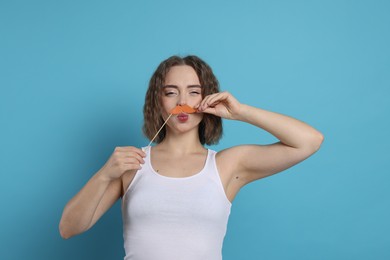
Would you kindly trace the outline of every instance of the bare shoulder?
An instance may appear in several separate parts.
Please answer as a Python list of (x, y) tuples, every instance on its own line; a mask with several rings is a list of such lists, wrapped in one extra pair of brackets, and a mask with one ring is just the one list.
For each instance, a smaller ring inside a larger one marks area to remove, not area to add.
[(244, 145), (240, 146), (235, 146), (219, 151), (216, 155), (216, 159), (217, 163), (224, 172), (236, 171), (240, 163), (240, 159), (246, 151), (247, 147)]
[(237, 158), (237, 154), (238, 150), (234, 147), (226, 149), (217, 152), (216, 157), (216, 164), (227, 198), (232, 202), (239, 191), (246, 183), (239, 171), (238, 165), (239, 165)]
[(234, 146), (217, 152), (216, 156), (216, 160), (217, 166), (219, 171), (222, 176), (221, 177), (228, 179), (229, 182), (233, 180), (237, 180), (243, 177), (241, 173), (242, 167), (241, 168), (242, 163), (242, 159), (241, 159), (244, 155), (247, 149), (248, 148), (244, 145), (240, 146)]
[(219, 156), (220, 163), (225, 168), (233, 169), (238, 178), (242, 179), (244, 181), (244, 185), (251, 182), (283, 171), (301, 162), (310, 156), (318, 150), (318, 146), (304, 146), (300, 148), (291, 147), (280, 142), (276, 142), (276, 143), (264, 145), (242, 145), (229, 148), (221, 152)]
[[(267, 176), (269, 174), (259, 174), (257, 173), (262, 172), (262, 168), (268, 164), (267, 160), (271, 160), (269, 148), (280, 144), (274, 144), (272, 145), (240, 145), (231, 147), (218, 152), (217, 157), (217, 164), (221, 169), (221, 175), (226, 175), (229, 180), (229, 183), (234, 183), (235, 186), (241, 187), (257, 179), (260, 179)], [(254, 171), (258, 174), (253, 174)]]

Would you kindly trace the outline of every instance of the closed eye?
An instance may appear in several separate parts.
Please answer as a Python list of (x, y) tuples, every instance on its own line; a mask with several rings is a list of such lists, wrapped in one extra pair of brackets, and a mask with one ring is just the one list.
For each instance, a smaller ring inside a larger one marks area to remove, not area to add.
[(164, 95), (167, 96), (176, 96), (177, 94), (177, 92), (172, 91), (171, 91), (164, 92)]

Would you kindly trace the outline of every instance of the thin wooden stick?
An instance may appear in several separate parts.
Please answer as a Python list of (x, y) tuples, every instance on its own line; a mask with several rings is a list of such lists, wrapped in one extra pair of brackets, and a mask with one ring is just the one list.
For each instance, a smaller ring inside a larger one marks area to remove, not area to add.
[(149, 146), (150, 146), (159, 133), (165, 125), (172, 115), (172, 113), (171, 113), (160, 128), (152, 139), (148, 145)]

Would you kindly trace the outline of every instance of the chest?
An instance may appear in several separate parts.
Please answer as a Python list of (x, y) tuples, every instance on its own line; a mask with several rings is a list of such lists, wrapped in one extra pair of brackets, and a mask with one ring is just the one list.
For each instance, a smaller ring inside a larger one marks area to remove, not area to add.
[(224, 219), (229, 215), (230, 207), (219, 187), (212, 179), (204, 178), (204, 173), (189, 179), (169, 179), (162, 177), (150, 175), (142, 177), (126, 199), (125, 203), (128, 208), (128, 213), (131, 219), (143, 222), (147, 222), (149, 226), (156, 222), (159, 223), (163, 220), (172, 223), (186, 221), (193, 221), (198, 222), (201, 218), (204, 221), (214, 223), (219, 220)]
[(201, 171), (204, 167), (207, 159), (207, 155), (203, 154), (198, 155), (184, 156), (175, 157), (163, 155), (155, 156), (151, 157), (151, 166), (154, 171), (159, 174), (168, 177), (180, 178), (187, 177), (195, 175)]

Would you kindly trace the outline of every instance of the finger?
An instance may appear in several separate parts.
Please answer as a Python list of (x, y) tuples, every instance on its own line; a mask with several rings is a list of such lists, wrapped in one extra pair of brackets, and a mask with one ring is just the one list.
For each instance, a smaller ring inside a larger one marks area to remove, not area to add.
[(121, 158), (134, 157), (144, 158), (144, 156), (138, 152), (133, 150), (127, 150), (129, 151), (124, 151), (118, 152), (118, 156)]
[(126, 164), (142, 164), (145, 162), (141, 159), (140, 161), (138, 158), (134, 158), (134, 157), (132, 158), (127, 158), (123, 160), (123, 163)]
[(133, 154), (128, 154), (123, 158), (128, 159), (135, 159), (142, 164), (144, 163), (144, 161), (143, 156), (142, 158), (139, 154), (135, 153), (131, 153)]
[(226, 100), (228, 99), (229, 95), (227, 92), (221, 92), (219, 93), (218, 94), (218, 95), (211, 97), (209, 101), (208, 100), (208, 105), (211, 106), (214, 104), (221, 102), (221, 101)]
[(209, 107), (205, 109), (201, 112), (209, 114), (216, 115), (218, 116), (215, 108), (213, 107)]
[(216, 94), (212, 94), (207, 96), (201, 101), (200, 106), (199, 105), (200, 110), (204, 110), (207, 107), (210, 100), (211, 99), (215, 96), (219, 94), (220, 93), (214, 93)]
[(134, 170), (139, 170), (143, 167), (139, 164), (124, 164), (123, 167), (124, 172)]
[(145, 157), (146, 155), (146, 153), (142, 151), (142, 149), (132, 146), (126, 146), (122, 147), (118, 147), (121, 148), (120, 151), (129, 152), (134, 152), (138, 154), (142, 157)]
[(208, 96), (206, 100), (205, 99), (202, 106), (202, 110), (204, 110), (208, 107), (214, 106), (220, 102), (224, 98), (222, 93), (218, 93), (213, 95)]
[(219, 96), (212, 97), (207, 103), (208, 108), (209, 107), (213, 107), (218, 104), (224, 101), (225, 99), (221, 96), (223, 95), (219, 95)]
[(145, 157), (146, 157), (146, 153), (141, 149), (137, 148), (137, 151), (140, 156)]

